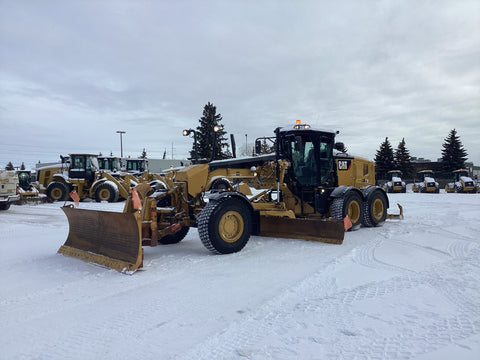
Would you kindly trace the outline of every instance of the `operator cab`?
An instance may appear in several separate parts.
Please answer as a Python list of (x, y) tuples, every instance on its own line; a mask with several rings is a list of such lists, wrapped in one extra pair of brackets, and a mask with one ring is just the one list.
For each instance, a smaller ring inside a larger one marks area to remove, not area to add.
[(148, 164), (147, 160), (143, 159), (129, 159), (131, 158), (127, 159), (127, 172), (134, 173), (143, 173), (144, 171), (148, 170)]
[(69, 178), (84, 179), (88, 181), (93, 182), (95, 178), (95, 173), (99, 168), (98, 162), (97, 155), (87, 154), (70, 154)]
[(99, 167), (100, 169), (115, 172), (120, 170), (121, 168), (120, 158), (107, 156), (103, 156), (105, 157), (98, 157)]
[(277, 129), (278, 158), (288, 160), (291, 164), (285, 175), (285, 182), (289, 184), (289, 188), (304, 202), (312, 206), (316, 212), (325, 213), (328, 208), (328, 198), (334, 187), (338, 185), (338, 180), (335, 169), (335, 162), (333, 154), (333, 150), (335, 146), (335, 138), (336, 132), (324, 130), (312, 129), (308, 124), (302, 124), (297, 119), (297, 123), (293, 126)]
[(460, 181), (462, 177), (469, 177), (469, 174), (467, 170), (463, 169), (461, 169), (453, 171), (454, 177), (454, 181)]
[(290, 174), (290, 179), (294, 182), (297, 187), (331, 187), (335, 186), (335, 178), (333, 150), (334, 146), (335, 133), (323, 130), (314, 130), (309, 125), (297, 123), (293, 128), (283, 128), (279, 130), (280, 144), (280, 157), (288, 160), (292, 163)]
[(426, 181), (426, 178), (433, 178), (433, 171), (431, 170), (421, 170), (423, 171), (419, 171), (417, 174), (418, 179), (423, 182), (424, 181)]

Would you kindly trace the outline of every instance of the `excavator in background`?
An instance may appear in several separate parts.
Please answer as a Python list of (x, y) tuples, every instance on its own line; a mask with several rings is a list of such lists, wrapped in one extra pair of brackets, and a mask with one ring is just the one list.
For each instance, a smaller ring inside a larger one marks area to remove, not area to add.
[(439, 193), (439, 183), (435, 180), (434, 175), (432, 170), (424, 170), (417, 172), (416, 176), (419, 181), (413, 183), (412, 187), (412, 191), (418, 193)]
[(342, 150), (344, 145), (335, 142), (336, 132), (316, 129), (298, 121), (295, 125), (275, 129), (275, 153), (247, 158), (222, 160), (188, 166), (167, 171), (153, 183), (141, 183), (133, 189), (125, 204), (123, 213), (80, 209), (70, 205), (61, 207), (69, 221), (69, 233), (65, 243), (58, 252), (131, 274), (143, 265), (143, 246), (178, 243), (185, 237), (191, 227), (196, 227), (203, 245), (213, 253), (226, 254), (240, 251), (247, 243), (251, 235), (285, 238), (295, 238), (338, 244), (343, 242), (345, 231), (351, 228), (380, 226), (389, 218), (400, 218), (404, 215), (400, 206), (400, 214), (392, 215), (388, 214), (389, 201), (384, 189), (375, 185), (373, 162), (343, 154), (334, 157), (334, 149)]

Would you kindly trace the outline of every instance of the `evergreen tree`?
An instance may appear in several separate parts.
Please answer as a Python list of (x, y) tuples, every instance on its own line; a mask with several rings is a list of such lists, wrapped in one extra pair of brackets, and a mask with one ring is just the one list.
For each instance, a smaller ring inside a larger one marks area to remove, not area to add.
[[(216, 107), (209, 102), (204, 106), (203, 115), (199, 120), (200, 124), (196, 129), (197, 145), (197, 153), (199, 159), (212, 159), (213, 148), (215, 148), (215, 152), (213, 159), (224, 159), (232, 157), (229, 149), (229, 145), (225, 136), (226, 132), (221, 125), (222, 118), (221, 114), (216, 114)], [(190, 153), (191, 158), (195, 158), (195, 153), (194, 144)], [(220, 128), (217, 132), (213, 131), (216, 126)]]
[(10, 170), (10, 171), (15, 169), (12, 163), (13, 162), (9, 162), (5, 168), (6, 170)]
[(453, 171), (457, 169), (463, 168), (468, 157), (467, 151), (464, 149), (456, 130), (452, 129), (446, 139), (444, 140), (442, 152), (442, 166), (445, 173), (448, 174)]
[(387, 179), (387, 172), (393, 169), (395, 163), (394, 160), (394, 156), (393, 149), (387, 137), (386, 137), (384, 142), (380, 146), (379, 150), (377, 150), (375, 159), (376, 175), (376, 179)]
[(413, 165), (411, 161), (411, 157), (408, 150), (406, 149), (405, 142), (404, 138), (401, 139), (403, 140), (399, 143), (394, 155), (395, 161), (395, 165), (398, 170), (402, 171), (403, 176), (406, 178), (412, 176), (413, 169)]
[(147, 157), (147, 153), (145, 148), (143, 148), (142, 154), (140, 158), (142, 159), (146, 159)]
[(266, 139), (263, 139), (263, 141), (261, 144), (261, 150), (260, 154), (264, 154), (275, 153), (275, 143), (274, 143), (269, 142), (268, 144)]

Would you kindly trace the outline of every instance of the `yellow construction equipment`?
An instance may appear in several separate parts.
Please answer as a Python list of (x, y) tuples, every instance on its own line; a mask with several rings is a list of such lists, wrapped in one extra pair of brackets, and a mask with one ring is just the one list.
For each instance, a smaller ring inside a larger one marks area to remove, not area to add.
[(418, 181), (414, 182), (412, 186), (412, 191), (419, 193), (439, 193), (439, 183), (435, 181), (434, 176), (432, 170), (423, 170), (418, 172), (416, 178), (417, 176)]
[(451, 193), (455, 192), (460, 193), (477, 193), (477, 188), (474, 182), (470, 176), (468, 170), (464, 169), (459, 169), (452, 172), (453, 176), (453, 181), (446, 184), (445, 189), (446, 193)]
[[(49, 166), (38, 169), (38, 178), (36, 185), (40, 192), (46, 194), (50, 201), (61, 201), (68, 200), (71, 191), (75, 191), (81, 200), (88, 198), (94, 199), (98, 202), (104, 201), (115, 202), (121, 198), (125, 199), (128, 198), (132, 188), (142, 181), (130, 173), (114, 171), (100, 167), (97, 155), (91, 154), (70, 154), (68, 158), (62, 158), (62, 165)], [(110, 158), (111, 162), (102, 157), (102, 166), (117, 166), (114, 158)]]
[(362, 226), (372, 227), (381, 225), (390, 216), (386, 213), (389, 206), (388, 197), (383, 189), (375, 185), (373, 163), (363, 159), (349, 156), (341, 152), (334, 156), (334, 149), (342, 150), (344, 145), (334, 142), (336, 132), (312, 129), (309, 125), (298, 123), (293, 126), (275, 129), (276, 151), (272, 154), (239, 159), (220, 160), (167, 171), (152, 184), (143, 183), (136, 186), (127, 200), (122, 213), (78, 209), (70, 206), (62, 208), (68, 218), (70, 229), (67, 240), (58, 252), (128, 273), (132, 273), (143, 265), (143, 247), (177, 243), (185, 237), (190, 227), (197, 227), (200, 239), (205, 247), (214, 253), (223, 254), (238, 252), (246, 245), (251, 235), (305, 239), (337, 244), (342, 244), (345, 230)]
[(402, 172), (399, 170), (392, 170), (388, 172), (389, 178), (389, 180), (385, 183), (383, 187), (386, 192), (391, 193), (406, 193), (406, 185), (404, 181), (402, 179)]

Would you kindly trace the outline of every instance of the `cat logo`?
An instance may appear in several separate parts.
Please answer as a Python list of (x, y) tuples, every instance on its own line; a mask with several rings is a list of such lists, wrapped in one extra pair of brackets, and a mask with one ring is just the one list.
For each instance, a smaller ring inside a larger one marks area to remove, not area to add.
[(341, 171), (348, 171), (350, 169), (351, 165), (351, 160), (338, 160), (338, 170)]

